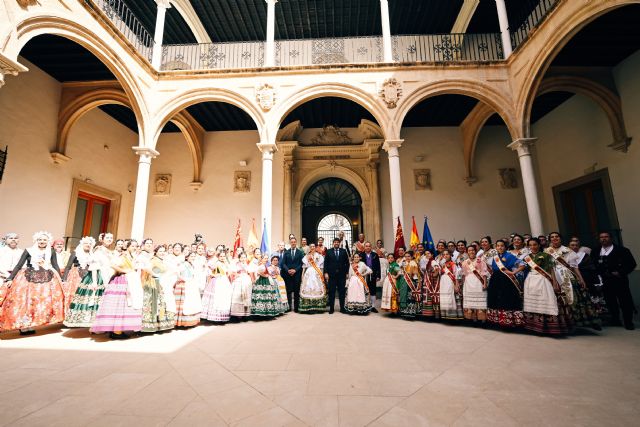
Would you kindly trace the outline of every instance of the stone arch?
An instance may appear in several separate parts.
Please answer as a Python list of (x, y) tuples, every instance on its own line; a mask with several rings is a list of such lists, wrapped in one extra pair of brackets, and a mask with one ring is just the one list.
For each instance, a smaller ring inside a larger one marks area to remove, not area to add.
[[(640, 3), (640, 0), (604, 0), (595, 2), (565, 2), (555, 10), (553, 16), (543, 22), (531, 38), (546, 37), (540, 49), (536, 50), (532, 58), (526, 62), (527, 73), (523, 73), (524, 77), (519, 87), (516, 99), (516, 114), (519, 131), (525, 137), (531, 137), (530, 122), (531, 110), (535, 99), (538, 95), (539, 88), (549, 67), (554, 59), (566, 45), (579, 31), (598, 18), (615, 9), (628, 5)], [(526, 51), (526, 47), (520, 51)]]
[(586, 78), (575, 76), (554, 76), (545, 78), (540, 84), (536, 97), (546, 93), (558, 91), (569, 92), (582, 95), (587, 97), (594, 101), (606, 114), (610, 124), (613, 140), (609, 147), (626, 152), (631, 139), (627, 134), (620, 97), (610, 89), (592, 80)]
[(358, 104), (370, 112), (375, 118), (382, 130), (385, 136), (389, 135), (388, 131), (389, 125), (389, 115), (375, 97), (359, 88), (354, 86), (340, 83), (323, 83), (306, 87), (295, 92), (282, 101), (276, 111), (273, 113), (276, 118), (272, 123), (277, 128), (270, 130), (275, 134), (284, 120), (294, 109), (303, 104), (314, 99), (324, 97), (337, 97), (347, 99)]
[(357, 173), (351, 169), (338, 165), (326, 165), (326, 166), (318, 168), (302, 177), (298, 183), (295, 190), (293, 199), (292, 220), (292, 229), (295, 234), (300, 235), (301, 231), (302, 202), (306, 193), (317, 181), (327, 178), (340, 178), (352, 184), (359, 193), (362, 200), (362, 209), (364, 222), (367, 226), (364, 230), (367, 235), (373, 235), (380, 230), (375, 230), (374, 217), (374, 204), (372, 192), (377, 189), (370, 189), (365, 180)]
[(466, 173), (465, 181), (470, 185), (477, 181), (474, 171), (474, 161), (478, 138), (481, 131), (488, 119), (495, 113), (494, 109), (483, 102), (479, 102), (460, 125), (463, 141), (463, 151)]
[(400, 130), (407, 114), (416, 106), (425, 99), (439, 95), (452, 94), (462, 95), (477, 99), (488, 106), (503, 119), (513, 140), (518, 139), (517, 127), (514, 120), (514, 115), (511, 107), (512, 103), (509, 97), (493, 87), (478, 81), (462, 79), (454, 79), (452, 80), (442, 81), (425, 85), (415, 90), (402, 101), (396, 113), (394, 122), (398, 125), (397, 134), (398, 140), (400, 135)]
[[(66, 158), (66, 152), (67, 142), (70, 130), (79, 119), (91, 110), (102, 105), (118, 104), (133, 109), (130, 100), (122, 88), (118, 87), (101, 87), (81, 94), (62, 107), (59, 114), (58, 129), (55, 152), (51, 153), (54, 160)], [(202, 163), (202, 144), (204, 131), (197, 122), (185, 111), (181, 111), (169, 120), (181, 130), (187, 142), (193, 161), (193, 181), (199, 183)]]
[(128, 68), (122, 59), (111, 47), (108, 43), (93, 32), (71, 18), (59, 16), (45, 15), (47, 16), (31, 16), (19, 22), (16, 27), (16, 38), (12, 49), (16, 60), (23, 47), (36, 36), (48, 34), (66, 38), (84, 47), (101, 61), (114, 75), (122, 87), (128, 99), (129, 105), (136, 117), (140, 138), (144, 141), (145, 124), (148, 116), (143, 94), (134, 75)]
[(159, 121), (155, 123), (152, 141), (153, 146), (148, 148), (155, 148), (160, 133), (165, 124), (183, 110), (192, 105), (205, 102), (221, 102), (230, 104), (239, 108), (250, 116), (254, 122), (260, 137), (260, 142), (266, 139), (265, 121), (263, 116), (259, 109), (245, 97), (236, 92), (225, 89), (217, 88), (207, 88), (205, 89), (196, 89), (185, 92), (176, 97), (171, 98), (168, 102), (159, 108), (156, 117), (159, 117)]

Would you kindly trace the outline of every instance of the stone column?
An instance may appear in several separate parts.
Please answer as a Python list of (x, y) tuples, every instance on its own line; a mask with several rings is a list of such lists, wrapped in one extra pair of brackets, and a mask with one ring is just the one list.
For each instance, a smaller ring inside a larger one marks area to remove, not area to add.
[(528, 215), (530, 224), (530, 230), (533, 236), (537, 236), (544, 233), (540, 203), (539, 202), (537, 186), (530, 149), (530, 147), (538, 138), (521, 138), (511, 143), (508, 147), (517, 152), (519, 159)]
[(264, 62), (266, 67), (271, 67), (275, 66), (275, 5), (277, 2), (277, 0), (265, 0), (268, 6), (267, 13), (266, 45), (265, 48), (265, 58)]
[(283, 228), (282, 226), (283, 240), (290, 233), (292, 232), (291, 215), (291, 206), (292, 199), (291, 195), (294, 169), (293, 162), (289, 160), (285, 160), (284, 163), (283, 197)]
[(389, 162), (390, 184), (390, 191), (391, 195), (393, 235), (395, 236), (395, 232), (397, 224), (397, 219), (400, 218), (403, 229), (404, 227), (404, 222), (402, 196), (400, 167), (399, 150), (404, 140), (386, 140), (382, 148), (388, 153)]
[(277, 148), (275, 144), (266, 142), (257, 143), (258, 148), (262, 153), (262, 182), (261, 205), (261, 214), (262, 218), (266, 223), (266, 230), (269, 238), (267, 242), (269, 250), (271, 250), (270, 242), (273, 237), (272, 234), (272, 207), (273, 199), (272, 195), (273, 185), (273, 154)]
[(383, 37), (383, 52), (384, 62), (389, 63), (393, 62), (393, 55), (390, 25), (389, 13), (388, 0), (380, 0), (381, 14), (382, 27)]
[(131, 234), (131, 238), (136, 239), (139, 241), (144, 237), (144, 232), (150, 176), (151, 164), (151, 160), (160, 154), (154, 149), (143, 147), (133, 147), (134, 152), (139, 156), (139, 162), (137, 179), (134, 203), (132, 227)]
[(508, 17), (506, 8), (504, 0), (495, 0), (496, 4), (502, 41), (503, 45), (504, 58), (507, 59), (511, 54), (513, 49), (512, 47), (511, 40)]
[(152, 54), (152, 65), (156, 70), (160, 70), (162, 61), (162, 48), (164, 28), (165, 22), (166, 10), (171, 7), (169, 0), (157, 0), (157, 13), (155, 30), (154, 37), (154, 44)]

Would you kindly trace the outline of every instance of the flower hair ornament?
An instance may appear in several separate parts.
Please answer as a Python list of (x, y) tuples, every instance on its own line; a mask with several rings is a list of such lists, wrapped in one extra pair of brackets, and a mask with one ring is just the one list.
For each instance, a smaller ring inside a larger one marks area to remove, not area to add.
[(39, 238), (43, 237), (47, 239), (49, 243), (51, 243), (53, 239), (53, 238), (52, 234), (46, 231), (37, 231), (32, 237), (34, 244)]

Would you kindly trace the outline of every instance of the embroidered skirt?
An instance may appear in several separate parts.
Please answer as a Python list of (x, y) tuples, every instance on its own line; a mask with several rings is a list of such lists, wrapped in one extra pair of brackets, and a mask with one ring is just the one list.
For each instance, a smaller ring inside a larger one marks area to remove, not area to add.
[(216, 322), (228, 322), (230, 318), (232, 287), (230, 282), (226, 275), (219, 275), (211, 278), (203, 293), (201, 319)]
[(282, 305), (280, 293), (277, 283), (271, 280), (267, 277), (259, 276), (253, 285), (252, 290), (252, 295), (251, 314), (256, 316), (271, 317), (275, 317), (284, 313), (284, 309)]
[(494, 272), (490, 278), (487, 293), (487, 320), (502, 327), (510, 328), (522, 326), (524, 323), (522, 307), (522, 300), (519, 292), (509, 278), (501, 272)]
[[(399, 312), (401, 316), (408, 317), (417, 317), (422, 311), (420, 299), (421, 295), (417, 295), (416, 293), (412, 292), (403, 275), (402, 275), (397, 278), (397, 283), (399, 294)], [(413, 287), (417, 286), (414, 282)]]
[(352, 276), (347, 284), (345, 305), (345, 309), (348, 313), (355, 314), (368, 314), (373, 308), (370, 303), (369, 290), (368, 286), (362, 284), (362, 283), (356, 276)]
[(21, 270), (15, 277), (10, 288), (7, 288), (8, 282), (3, 283), (4, 300), (0, 309), (0, 330), (7, 330), (26, 329), (49, 324), (61, 323), (64, 319), (64, 297), (62, 283), (58, 274), (52, 271), (51, 280), (41, 283), (33, 283), (28, 281), (25, 275), (25, 270)]
[(65, 316), (64, 325), (71, 328), (87, 328), (91, 327), (95, 320), (105, 289), (100, 271), (90, 272), (86, 274), (77, 288)]
[(180, 327), (189, 327), (196, 326), (200, 321), (200, 313), (193, 314), (187, 315), (183, 312), (184, 307), (185, 295), (185, 281), (179, 280), (176, 284), (174, 289), (174, 293), (176, 301), (176, 308), (177, 312), (175, 318), (175, 326)]
[(98, 333), (105, 332), (140, 331), (142, 327), (142, 311), (135, 309), (128, 305), (127, 300), (127, 283), (126, 276), (123, 274), (113, 278), (105, 287), (103, 297), (96, 314), (94, 322), (89, 331)]
[(163, 292), (159, 291), (159, 286), (154, 279), (154, 284), (144, 285), (143, 290), (142, 328), (142, 332), (149, 333), (173, 329), (175, 325), (175, 313), (168, 312)]

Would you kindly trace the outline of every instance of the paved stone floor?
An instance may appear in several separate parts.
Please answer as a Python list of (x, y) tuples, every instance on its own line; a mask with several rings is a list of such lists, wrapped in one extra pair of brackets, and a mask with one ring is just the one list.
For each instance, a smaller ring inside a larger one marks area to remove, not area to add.
[(598, 334), (586, 332), (563, 340), (418, 321), (407, 321), (382, 315), (355, 317), (339, 314), (305, 315), (293, 313), (276, 320), (233, 323), (222, 326), (207, 326), (121, 341), (108, 341), (101, 337), (90, 337), (85, 330), (62, 330), (52, 326), (29, 338), (12, 333), (0, 334), (0, 425), (116, 426), (121, 425), (149, 426), (162, 425), (215, 426), (234, 425), (255, 426), (336, 425), (408, 426), (431, 425), (637, 425), (640, 421), (640, 332), (611, 327)]

